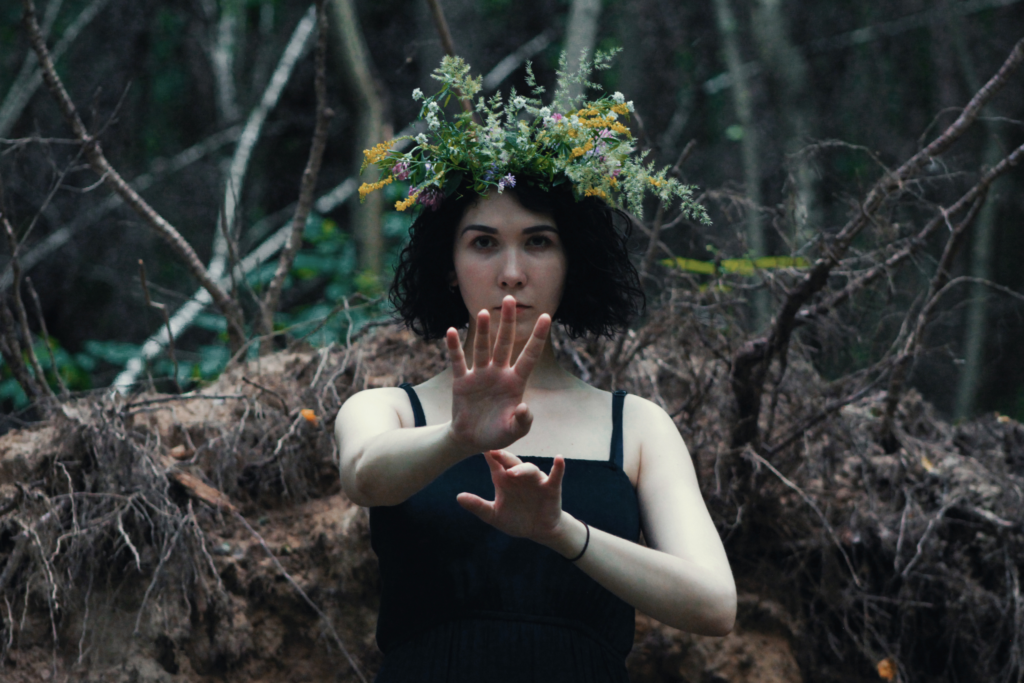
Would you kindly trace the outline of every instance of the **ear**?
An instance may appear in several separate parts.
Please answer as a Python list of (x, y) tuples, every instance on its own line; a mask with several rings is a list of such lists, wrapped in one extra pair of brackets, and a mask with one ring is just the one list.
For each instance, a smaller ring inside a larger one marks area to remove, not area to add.
[(457, 276), (454, 270), (449, 271), (447, 278), (449, 288), (453, 290), (459, 286)]

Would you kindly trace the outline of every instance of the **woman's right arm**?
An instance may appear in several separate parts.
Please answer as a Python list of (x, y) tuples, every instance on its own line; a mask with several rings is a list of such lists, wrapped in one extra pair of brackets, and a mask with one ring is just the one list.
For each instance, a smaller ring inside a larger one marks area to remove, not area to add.
[(449, 328), (445, 343), (452, 363), (452, 420), (442, 424), (403, 429), (401, 415), (409, 400), (401, 389), (374, 389), (355, 394), (342, 406), (335, 423), (336, 436), (340, 451), (342, 488), (352, 501), (362, 506), (383, 506), (399, 504), (425, 487), (448, 468), (473, 454), (510, 445), (526, 434), (532, 423), (532, 416), (523, 399), (527, 381), (541, 355), (550, 327), (550, 316), (543, 314), (539, 317), (529, 338), (512, 364), (516, 313), (514, 297), (508, 296), (503, 300), (497, 333), (491, 346), (490, 315), (485, 309), (477, 315), (472, 367), (468, 365), (456, 331)]
[(373, 389), (358, 393), (347, 400), (339, 412), (335, 425), (335, 433), (340, 450), (342, 487), (348, 497), (359, 506), (395, 505), (402, 502), (423, 488), (448, 468), (475, 452), (452, 437), (451, 422), (403, 430), (400, 417), (400, 401), (409, 402), (402, 389)]

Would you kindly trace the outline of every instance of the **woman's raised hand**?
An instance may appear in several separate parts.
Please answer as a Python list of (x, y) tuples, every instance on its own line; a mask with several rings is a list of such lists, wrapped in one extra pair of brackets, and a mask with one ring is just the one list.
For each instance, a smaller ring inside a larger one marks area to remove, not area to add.
[(550, 315), (540, 315), (530, 337), (513, 365), (512, 358), (515, 343), (516, 301), (511, 295), (503, 299), (496, 337), (491, 337), (489, 312), (483, 309), (477, 316), (472, 368), (468, 366), (457, 332), (452, 328), (448, 330), (446, 340), (453, 371), (452, 437), (473, 453), (506, 447), (527, 434), (532, 423), (532, 415), (523, 398), (528, 378), (539, 360), (551, 325)]

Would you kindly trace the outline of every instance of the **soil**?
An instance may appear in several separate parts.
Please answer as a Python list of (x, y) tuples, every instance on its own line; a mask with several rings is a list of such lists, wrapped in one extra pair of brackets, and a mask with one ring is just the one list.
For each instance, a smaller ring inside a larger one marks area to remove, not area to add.
[[(445, 366), (440, 348), (395, 328), (381, 328), (345, 347), (282, 353), (233, 369), (194, 396), (86, 397), (67, 402), (52, 420), (0, 436), (0, 676), (5, 681), (206, 682), (355, 681), (372, 678), (381, 660), (373, 638), (380, 584), (368, 537), (368, 514), (340, 492), (332, 429), (334, 413), (349, 394), (364, 388), (422, 381)], [(741, 594), (737, 628), (725, 639), (687, 635), (638, 613), (635, 646), (626, 664), (636, 683), (791, 683), (822, 680), (877, 681), (888, 660), (897, 680), (994, 680), (965, 675), (968, 657), (975, 657), (977, 672), (1019, 673), (1024, 609), (1019, 598), (1024, 426), (995, 415), (956, 427), (944, 422), (913, 392), (900, 404), (900, 451), (888, 455), (878, 441), (880, 395), (868, 396), (828, 416), (768, 462), (724, 448), (730, 409), (726, 368), (710, 342), (679, 343), (685, 332), (637, 334), (626, 340), (631, 361), (617, 378), (599, 374), (614, 351), (613, 343), (552, 340), (565, 365), (591, 381), (609, 383), (658, 400), (673, 414), (691, 448), (708, 505), (725, 540)], [(792, 362), (777, 402), (776, 434), (798, 423), (835, 389), (799, 360)], [(937, 650), (948, 655), (941, 664), (931, 663)]]

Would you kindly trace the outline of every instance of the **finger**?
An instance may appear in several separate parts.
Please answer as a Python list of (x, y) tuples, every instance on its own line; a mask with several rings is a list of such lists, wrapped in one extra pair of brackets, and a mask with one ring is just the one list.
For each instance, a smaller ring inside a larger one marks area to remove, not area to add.
[(548, 335), (550, 331), (551, 319), (549, 315), (545, 313), (539, 317), (530, 338), (527, 342), (515, 363), (514, 369), (517, 375), (524, 380), (529, 377), (541, 356)]
[(468, 373), (465, 356), (457, 331), (454, 327), (450, 327), (447, 331), (446, 336), (446, 345), (448, 353), (452, 366), (453, 374), (454, 378), (460, 378)]
[(516, 299), (510, 295), (503, 299), (501, 310), (501, 315), (493, 357), (495, 363), (502, 367), (507, 366), (510, 361), (513, 348), (516, 317)]
[(457, 495), (457, 501), (459, 505), (479, 518), (490, 525), (495, 516), (494, 503), (486, 500), (474, 494), (464, 492)]
[(561, 455), (557, 455), (554, 459), (552, 467), (545, 483), (546, 487), (560, 490), (565, 469), (565, 460)]
[(520, 438), (529, 432), (532, 425), (533, 419), (532, 413), (526, 403), (520, 403), (515, 410), (513, 414), (513, 432), (517, 439)]
[(517, 480), (522, 482), (533, 481), (540, 483), (543, 478), (543, 474), (537, 466), (531, 463), (523, 463), (506, 470), (506, 475)]
[(494, 456), (495, 451), (486, 451), (484, 455), (492, 477), (492, 481), (496, 483), (499, 479), (505, 475), (506, 468), (501, 460), (500, 460)]
[(473, 368), (479, 368), (489, 364), (490, 342), (489, 336), (490, 332), (490, 314), (484, 309), (477, 314), (477, 323), (473, 347), (474, 351)]
[(488, 455), (504, 468), (507, 469), (523, 463), (522, 460), (507, 450), (501, 449), (488, 451)]

